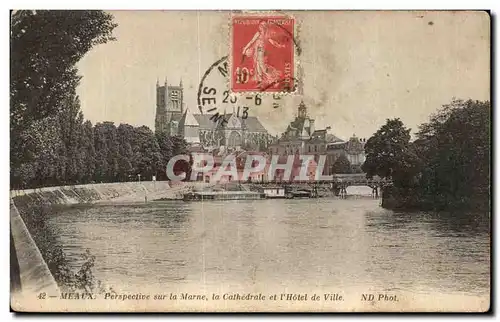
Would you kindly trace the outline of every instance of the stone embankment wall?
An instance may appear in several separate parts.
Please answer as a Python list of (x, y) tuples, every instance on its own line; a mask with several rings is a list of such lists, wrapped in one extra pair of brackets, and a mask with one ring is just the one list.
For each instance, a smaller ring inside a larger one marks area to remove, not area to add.
[(57, 295), (59, 291), (58, 286), (23, 219), (20, 214), (19, 210), (29, 213), (31, 209), (35, 209), (39, 206), (48, 205), (97, 204), (108, 204), (133, 203), (151, 201), (158, 199), (181, 199), (183, 194), (193, 189), (199, 189), (209, 185), (201, 182), (171, 182), (161, 181), (159, 182), (136, 182), (114, 183), (92, 184), (69, 186), (48, 187), (24, 190), (11, 190), (10, 195), (11, 259), (11, 279), (13, 279), (11, 297), (12, 307), (20, 311), (24, 309), (20, 307), (21, 299), (25, 296), (31, 296), (34, 300), (37, 294)]
[(112, 183), (90, 184), (69, 186), (47, 187), (35, 189), (19, 190), (11, 190), (11, 197), (15, 204), (19, 206), (30, 204), (75, 204), (88, 203), (105, 204), (152, 201), (158, 199), (181, 199), (183, 194), (191, 189), (195, 189), (209, 185), (201, 182), (177, 182), (159, 181), (157, 182), (134, 182)]
[(11, 304), (14, 309), (20, 311), (24, 311), (20, 303), (25, 303), (25, 297), (31, 296), (31, 301), (36, 301), (37, 296), (49, 297), (47, 294), (54, 295), (59, 295), (59, 288), (31, 235), (12, 200), (10, 203), (11, 248), (10, 256), (11, 258), (11, 279), (15, 280), (17, 285), (11, 285)]

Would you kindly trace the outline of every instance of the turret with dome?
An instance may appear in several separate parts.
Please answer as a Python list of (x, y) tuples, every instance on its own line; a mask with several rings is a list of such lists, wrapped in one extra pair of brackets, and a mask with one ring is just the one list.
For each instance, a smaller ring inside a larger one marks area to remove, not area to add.
[(319, 130), (315, 128), (315, 120), (308, 115), (308, 108), (302, 99), (297, 108), (297, 115), (294, 120), (290, 122), (285, 131), (281, 136), (279, 140), (269, 147), (269, 154), (288, 155), (299, 153), (304, 154), (311, 154), (315, 156), (315, 161), (318, 161), (320, 155), (326, 155), (325, 170), (330, 171), (331, 167), (340, 154), (346, 155), (350, 162), (357, 167), (364, 161), (364, 140), (361, 140), (355, 136), (351, 137), (347, 142), (332, 134), (330, 126)]

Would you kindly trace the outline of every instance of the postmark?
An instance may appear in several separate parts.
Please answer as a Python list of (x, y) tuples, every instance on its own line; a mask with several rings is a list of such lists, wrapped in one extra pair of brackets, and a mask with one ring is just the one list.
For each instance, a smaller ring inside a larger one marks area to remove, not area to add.
[[(222, 57), (209, 66), (201, 78), (197, 92), (197, 106), (201, 114), (210, 114), (210, 120), (222, 127), (226, 125), (229, 118), (233, 115), (243, 120), (247, 118), (252, 111), (257, 108), (279, 110), (285, 102), (286, 95), (302, 95), (302, 77), (300, 71), (300, 63), (299, 59), (302, 50), (298, 38), (298, 24), (294, 17), (286, 16), (280, 16), (276, 13), (271, 13), (266, 15), (248, 13), (244, 15), (230, 17), (230, 35), (229, 39), (233, 39), (235, 35), (232, 23), (245, 25), (245, 21), (251, 21), (255, 28), (255, 22), (265, 22), (273, 32), (269, 33), (285, 45), (280, 48), (287, 55), (283, 56), (275, 55), (274, 59), (282, 60), (275, 66), (281, 66), (282, 72), (278, 73), (278, 77), (271, 82), (261, 82), (259, 86), (251, 80), (255, 73), (252, 60), (239, 55), (232, 42), (228, 48), (230, 55)], [(241, 82), (240, 90), (235, 91), (232, 83)], [(232, 63), (237, 61), (236, 57), (244, 62), (236, 67)], [(244, 26), (241, 30), (236, 27), (236, 33), (247, 30), (252, 30)], [(240, 46), (240, 53), (246, 44)], [(242, 18), (242, 21), (234, 20)], [(266, 57), (266, 62), (270, 61)]]
[(231, 92), (282, 92), (289, 93), (295, 89), (295, 74), (296, 70), (295, 61), (295, 19), (289, 16), (267, 15), (238, 15), (231, 18), (231, 49), (230, 68), (231, 72), (230, 85)]
[[(222, 128), (226, 125), (230, 116), (234, 114), (238, 118), (245, 120), (254, 108), (268, 108), (276, 110), (283, 106), (283, 99), (286, 93), (280, 92), (272, 92), (266, 95), (266, 93), (261, 91), (255, 92), (231, 92), (229, 85), (230, 72), (229, 65), (229, 56), (223, 56), (212, 64), (208, 68), (203, 75), (198, 86), (197, 95), (197, 101), (198, 109), (201, 114), (210, 114), (210, 120)], [(294, 91), (299, 83), (298, 78), (292, 78), (291, 82), (295, 85), (290, 90)], [(279, 84), (284, 84), (281, 79)]]

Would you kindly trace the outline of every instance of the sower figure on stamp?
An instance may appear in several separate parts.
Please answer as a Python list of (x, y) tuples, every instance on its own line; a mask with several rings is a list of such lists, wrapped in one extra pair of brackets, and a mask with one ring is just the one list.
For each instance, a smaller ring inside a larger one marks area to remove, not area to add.
[(263, 87), (278, 81), (281, 74), (281, 72), (272, 66), (267, 64), (265, 46), (266, 48), (266, 42), (268, 42), (275, 47), (282, 48), (286, 46), (272, 38), (274, 33), (269, 30), (268, 23), (265, 21), (261, 21), (258, 26), (258, 30), (250, 41), (243, 49), (243, 55), (242, 59), (253, 56), (254, 64), (254, 79), (258, 84), (259, 87)]

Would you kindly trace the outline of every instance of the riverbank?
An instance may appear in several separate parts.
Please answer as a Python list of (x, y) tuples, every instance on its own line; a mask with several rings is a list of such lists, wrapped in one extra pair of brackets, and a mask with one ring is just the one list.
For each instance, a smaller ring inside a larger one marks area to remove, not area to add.
[(435, 196), (425, 198), (420, 195), (417, 190), (413, 191), (410, 189), (398, 189), (392, 186), (384, 187), (382, 192), (381, 205), (384, 208), (390, 210), (417, 211), (453, 211), (457, 210), (464, 211), (468, 211), (491, 212), (490, 202), (480, 199), (469, 198), (466, 200), (447, 200), (438, 198)]
[(21, 190), (14, 190), (10, 193), (12, 201), (19, 207), (34, 205), (53, 205), (57, 204), (62, 205), (108, 203), (106, 204), (118, 203), (145, 202), (160, 199), (182, 199), (182, 194), (193, 189), (199, 189), (208, 185), (202, 182), (181, 182), (159, 181), (157, 182), (132, 182), (112, 183), (90, 184), (70, 186), (44, 187), (44, 188)]
[(10, 201), (10, 258), (11, 296), (12, 306), (17, 309), (20, 303), (24, 302), (18, 296), (23, 293), (39, 293), (43, 292), (51, 294), (58, 294), (59, 290), (58, 285), (45, 260), (38, 245), (26, 225), (14, 203)]
[(130, 205), (161, 199), (181, 199), (185, 192), (207, 185), (203, 183), (164, 182), (135, 182), (91, 184), (72, 186), (62, 186), (23, 190), (15, 190), (10, 192), (11, 240), (11, 274), (18, 283), (13, 285), (17, 295), (34, 289), (41, 290), (51, 290), (58, 287), (68, 290), (100, 289), (100, 282), (92, 275), (93, 259), (92, 254), (86, 254), (80, 269), (74, 272), (69, 266), (65, 253), (57, 242), (58, 234), (47, 227), (47, 222), (57, 212), (59, 207), (78, 207)]

